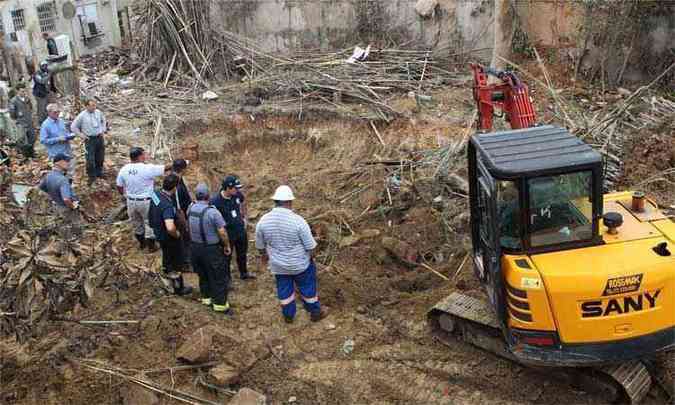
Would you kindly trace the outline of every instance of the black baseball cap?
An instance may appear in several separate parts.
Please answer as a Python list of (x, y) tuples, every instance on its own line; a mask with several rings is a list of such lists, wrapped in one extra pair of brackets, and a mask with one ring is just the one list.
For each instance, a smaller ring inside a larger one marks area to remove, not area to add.
[(136, 160), (137, 159), (144, 153), (144, 149), (140, 147), (132, 147), (130, 150), (130, 151), (129, 155), (132, 160)]
[(53, 162), (55, 163), (61, 161), (70, 161), (71, 159), (72, 158), (68, 155), (64, 153), (57, 153), (53, 158)]
[(237, 183), (237, 179), (233, 176), (227, 176), (222, 182), (221, 188), (224, 190), (229, 188), (236, 187)]
[(237, 189), (241, 189), (243, 186), (240, 181), (240, 180), (237, 176), (233, 176), (235, 179), (235, 186)]
[(174, 171), (181, 171), (187, 168), (187, 164), (186, 160), (182, 159), (175, 159), (172, 164), (172, 167)]

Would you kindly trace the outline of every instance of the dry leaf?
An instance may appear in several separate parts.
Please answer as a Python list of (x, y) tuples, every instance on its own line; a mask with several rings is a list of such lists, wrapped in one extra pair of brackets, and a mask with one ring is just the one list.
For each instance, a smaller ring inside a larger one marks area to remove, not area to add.
[(25, 268), (22, 273), (19, 280), (18, 287), (21, 287), (30, 276), (31, 276), (32, 272), (30, 268)]

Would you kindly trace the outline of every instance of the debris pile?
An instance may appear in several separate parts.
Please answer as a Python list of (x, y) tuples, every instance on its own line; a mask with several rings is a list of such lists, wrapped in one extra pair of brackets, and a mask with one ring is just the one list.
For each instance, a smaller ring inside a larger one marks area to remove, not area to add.
[(252, 95), (246, 103), (258, 106), (265, 99), (277, 98), (287, 103), (303, 103), (314, 102), (344, 111), (346, 102), (363, 105), (372, 113), (368, 117), (389, 121), (400, 114), (389, 102), (392, 95), (404, 93), (418, 93), (465, 80), (459, 74), (449, 71), (450, 62), (445, 50), (433, 52), (425, 48), (417, 48), (409, 45), (400, 49), (377, 49), (371, 46), (336, 52), (318, 52), (300, 51), (286, 57), (266, 52), (257, 43), (233, 33), (216, 31), (209, 23), (210, 1), (182, 0), (150, 0), (146, 4), (140, 23), (148, 33), (147, 40), (141, 44), (140, 58), (145, 63), (129, 73), (137, 80), (153, 79), (164, 83), (164, 88), (170, 83), (181, 86), (209, 88), (208, 80), (242, 78)]
[(34, 334), (38, 334), (42, 322), (48, 319), (61, 319), (78, 305), (85, 306), (93, 296), (97, 288), (107, 288), (124, 289), (128, 288), (129, 276), (140, 272), (134, 265), (126, 264), (120, 251), (121, 229), (98, 236), (93, 233), (85, 236), (82, 241), (72, 243), (61, 240), (56, 236), (56, 223), (39, 229), (21, 230), (6, 245), (5, 260), (0, 269), (0, 335), (16, 335), (17, 341), (22, 342)]

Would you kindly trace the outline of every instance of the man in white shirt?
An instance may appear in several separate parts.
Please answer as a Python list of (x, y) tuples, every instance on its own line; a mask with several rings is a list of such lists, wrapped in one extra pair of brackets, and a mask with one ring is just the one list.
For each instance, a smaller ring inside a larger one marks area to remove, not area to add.
[(137, 147), (132, 147), (130, 151), (130, 158), (131, 162), (122, 167), (117, 176), (117, 186), (118, 192), (126, 198), (128, 217), (134, 229), (134, 233), (141, 249), (147, 248), (150, 253), (157, 250), (154, 233), (148, 222), (148, 217), (151, 195), (154, 190), (154, 181), (156, 177), (163, 176), (165, 172), (171, 169), (171, 164), (165, 165), (158, 165), (145, 163), (147, 156), (143, 148)]

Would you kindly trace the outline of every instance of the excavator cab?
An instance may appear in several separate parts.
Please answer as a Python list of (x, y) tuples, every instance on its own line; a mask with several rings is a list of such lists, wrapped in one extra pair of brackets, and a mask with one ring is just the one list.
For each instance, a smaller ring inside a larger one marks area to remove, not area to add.
[(506, 297), (500, 265), (502, 253), (525, 255), (603, 244), (599, 231), (603, 202), (602, 187), (602, 158), (597, 152), (564, 129), (550, 126), (542, 126), (531, 128), (476, 135), (472, 137), (468, 149), (471, 214), (471, 230), (475, 273), (485, 285), (493, 307), (501, 310), (501, 322), (508, 318)]

